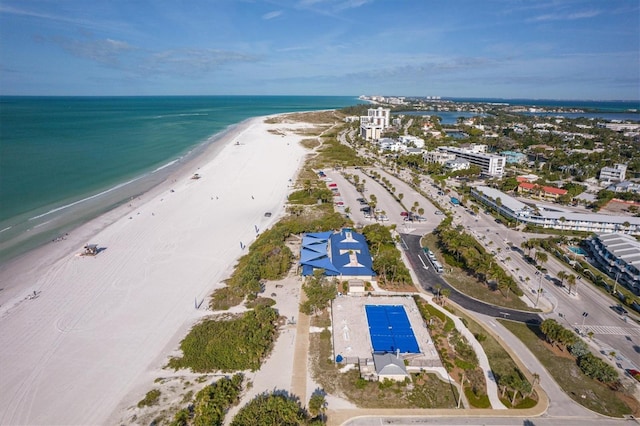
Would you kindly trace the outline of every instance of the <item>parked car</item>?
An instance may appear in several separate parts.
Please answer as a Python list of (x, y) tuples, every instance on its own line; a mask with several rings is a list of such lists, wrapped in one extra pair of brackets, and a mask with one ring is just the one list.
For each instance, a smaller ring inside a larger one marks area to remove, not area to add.
[(612, 309), (621, 315), (625, 315), (629, 313), (628, 312), (622, 305), (618, 304), (619, 305), (611, 306), (611, 310)]
[(400, 213), (401, 216), (406, 217), (410, 214), (406, 211), (404, 211)]

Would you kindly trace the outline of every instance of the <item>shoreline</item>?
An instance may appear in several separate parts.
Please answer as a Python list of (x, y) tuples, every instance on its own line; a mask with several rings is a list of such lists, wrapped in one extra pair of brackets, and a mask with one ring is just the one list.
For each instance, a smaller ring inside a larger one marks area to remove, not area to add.
[[(159, 181), (145, 182), (146, 178), (153, 178), (153, 172), (147, 172), (137, 177), (129, 184), (117, 184), (123, 192), (113, 191), (115, 199), (100, 199), (101, 194), (110, 193), (114, 187), (72, 203), (71, 209), (89, 208), (90, 213), (86, 214), (81, 213), (78, 219), (68, 219), (61, 227), (64, 238), (55, 239), (41, 238), (34, 245), (0, 263), (0, 278), (4, 275), (13, 275), (13, 271), (25, 262), (47, 266), (63, 257), (79, 250), (85, 244), (89, 243), (88, 238), (137, 208), (146, 200), (160, 192), (170, 190), (173, 181), (187, 175), (192, 168), (197, 168), (200, 163), (210, 161), (235, 137), (254, 121), (267, 118), (270, 116), (260, 116), (247, 119), (229, 126), (224, 130), (211, 136), (176, 159), (169, 161), (165, 175), (159, 175)], [(6, 307), (7, 294), (11, 292), (12, 286), (4, 282), (0, 291), (0, 320)], [(54, 217), (44, 224), (60, 219)], [(135, 184), (140, 180), (142, 186)], [(91, 205), (94, 200), (98, 205)], [(71, 210), (70, 215), (75, 214)]]
[[(308, 152), (298, 143), (305, 138), (294, 131), (310, 125), (302, 123), (267, 124), (263, 121), (271, 115), (245, 120), (171, 174), (169, 178), (140, 196), (78, 227), (65, 240), (47, 244), (9, 262), (0, 268), (0, 278), (4, 288), (0, 293), (0, 343), (7, 349), (0, 354), (0, 362), (6, 369), (4, 392), (0, 399), (0, 423), (41, 424), (45, 423), (86, 424), (104, 423), (129, 393), (147, 382), (146, 376), (164, 365), (185, 333), (205, 312), (194, 309), (194, 300), (205, 300), (229, 275), (235, 262), (247, 247), (255, 238), (257, 230), (271, 226), (283, 214), (286, 198)], [(86, 243), (94, 243), (104, 250), (94, 257), (77, 255)], [(28, 298), (35, 291), (39, 297)], [(200, 179), (191, 179), (196, 172)], [(78, 407), (70, 413), (69, 406)]]
[(0, 232), (0, 269), (8, 263), (51, 242), (59, 242), (72, 232), (89, 222), (133, 200), (143, 196), (163, 184), (174, 175), (180, 173), (181, 169), (217, 145), (236, 129), (253, 118), (247, 118), (237, 123), (231, 124), (222, 130), (206, 138), (178, 155), (155, 167), (143, 171), (139, 174), (105, 187), (98, 188), (93, 192), (89, 192), (23, 213), (12, 218), (2, 221), (2, 228)]

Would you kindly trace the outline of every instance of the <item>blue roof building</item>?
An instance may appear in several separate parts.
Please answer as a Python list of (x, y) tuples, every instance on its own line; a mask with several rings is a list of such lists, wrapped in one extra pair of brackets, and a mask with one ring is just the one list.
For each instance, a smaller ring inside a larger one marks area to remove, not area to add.
[(338, 276), (342, 279), (354, 279), (371, 280), (375, 274), (372, 268), (372, 259), (364, 236), (348, 228), (344, 228), (340, 232), (334, 233), (330, 232), (312, 233), (305, 234), (303, 238), (300, 259), (303, 276), (312, 275), (315, 269), (324, 269), (327, 276)]

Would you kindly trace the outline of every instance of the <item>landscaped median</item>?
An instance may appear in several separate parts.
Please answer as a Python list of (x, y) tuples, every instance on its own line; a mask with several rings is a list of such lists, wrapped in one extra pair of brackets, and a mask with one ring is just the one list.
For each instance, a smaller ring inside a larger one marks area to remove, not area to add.
[(498, 320), (501, 324), (521, 340), (536, 357), (564, 392), (577, 403), (591, 410), (604, 415), (614, 417), (622, 417), (626, 415), (640, 416), (640, 406), (637, 400), (626, 392), (618, 382), (606, 384), (589, 377), (582, 372), (575, 357), (568, 352), (552, 345), (546, 341), (545, 336), (540, 327), (535, 325), (527, 325), (506, 320)]

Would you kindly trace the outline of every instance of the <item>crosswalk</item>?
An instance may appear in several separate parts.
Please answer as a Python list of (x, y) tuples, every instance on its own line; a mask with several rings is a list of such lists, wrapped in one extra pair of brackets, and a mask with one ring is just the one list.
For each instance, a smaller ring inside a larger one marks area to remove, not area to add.
[(585, 333), (593, 332), (595, 334), (619, 335), (636, 336), (640, 336), (640, 328), (634, 327), (609, 326), (601, 325), (591, 325), (585, 324), (584, 329)]

